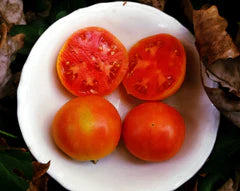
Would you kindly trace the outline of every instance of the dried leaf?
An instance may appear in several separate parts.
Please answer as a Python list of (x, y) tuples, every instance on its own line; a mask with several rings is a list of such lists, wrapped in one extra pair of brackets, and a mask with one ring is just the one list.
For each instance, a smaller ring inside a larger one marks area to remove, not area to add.
[(225, 31), (228, 24), (226, 20), (223, 17), (219, 16), (218, 10), (216, 6), (212, 6), (206, 9), (194, 10), (193, 13), (193, 18), (194, 30), (196, 39), (196, 43), (200, 56), (204, 62), (204, 63), (208, 65), (219, 59), (234, 58), (240, 55), (240, 54), (236, 46), (233, 42), (229, 34)]
[(221, 188), (216, 191), (235, 191), (235, 189), (233, 189), (233, 180), (230, 178)]
[(33, 172), (32, 160), (31, 156), (29, 152), (26, 152), (26, 150), (21, 148), (14, 148), (7, 145), (6, 141), (3, 140), (5, 139), (1, 139), (0, 144), (0, 176), (1, 190), (13, 190), (24, 191), (29, 187), (29, 183), (32, 178)]
[(30, 10), (26, 12), (25, 16), (27, 23), (31, 23), (33, 21), (44, 18), (48, 17), (50, 13), (52, 6), (52, 2), (49, 0), (44, 0), (39, 4), (41, 4), (40, 9), (42, 11), (36, 10)]
[(4, 23), (3, 22), (0, 26), (0, 49), (6, 41), (8, 29), (6, 24)]
[(240, 48), (240, 21), (238, 24), (238, 29), (236, 37), (235, 42), (239, 50)]
[(49, 177), (46, 173), (50, 165), (50, 160), (49, 162), (45, 164), (34, 161), (33, 163), (34, 171), (34, 175), (29, 187), (27, 190), (28, 191), (47, 191), (47, 185), (49, 178)]
[(14, 59), (16, 57), (14, 57), (16, 52), (23, 47), (24, 41), (23, 43), (24, 36), (23, 34), (19, 34), (12, 37), (8, 36), (0, 49), (0, 98), (1, 98), (16, 90), (16, 87), (14, 87), (14, 78), (12, 78), (12, 74), (10, 68), (9, 68), (11, 63)]
[(221, 188), (220, 188), (216, 191), (238, 191), (240, 187), (240, 169), (236, 169), (235, 171), (235, 175), (233, 179), (231, 178), (228, 179)]
[(216, 6), (211, 6), (211, 7), (193, 11), (193, 18), (194, 30), (196, 38), (196, 43), (202, 62), (202, 69), (201, 73), (203, 85), (209, 98), (216, 107), (237, 126), (240, 127), (240, 53), (229, 34), (225, 31), (228, 24), (226, 20), (218, 14), (218, 10)]
[(34, 171), (34, 175), (33, 180), (34, 180), (38, 179), (46, 173), (50, 165), (50, 161), (47, 163), (46, 164), (40, 163), (36, 161), (33, 162)]
[(40, 178), (32, 182), (30, 182), (30, 185), (28, 189), (26, 190), (29, 191), (47, 191), (47, 185), (49, 178), (50, 177), (46, 174), (44, 175)]
[(165, 7), (165, 3), (166, 5), (167, 0), (137, 0), (141, 3), (142, 3), (153, 6), (154, 7), (163, 11)]
[(3, 18), (7, 24), (26, 24), (25, 17), (23, 11), (23, 4), (22, 0), (0, 0), (0, 16), (3, 17)]
[(233, 58), (224, 59), (220, 59), (207, 66), (207, 70), (208, 74), (212, 80), (221, 84), (221, 86), (228, 89), (228, 91), (239, 97), (240, 97), (240, 55), (239, 57)]
[(193, 7), (190, 1), (191, 0), (182, 0), (183, 7), (184, 11), (184, 13), (188, 19), (192, 24), (193, 21)]

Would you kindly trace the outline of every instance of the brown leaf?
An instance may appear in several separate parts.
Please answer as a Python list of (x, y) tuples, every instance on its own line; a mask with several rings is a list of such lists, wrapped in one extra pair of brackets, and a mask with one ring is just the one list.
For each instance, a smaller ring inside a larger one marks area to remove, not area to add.
[(205, 89), (208, 96), (212, 102), (219, 110), (221, 112), (236, 125), (240, 128), (240, 58), (240, 53), (238, 49), (234, 43), (231, 37), (226, 31), (228, 23), (224, 18), (219, 15), (218, 10), (216, 6), (206, 7), (199, 10), (193, 10), (193, 19), (194, 29), (196, 40), (196, 44), (203, 64), (201, 64), (201, 74), (203, 85)]
[(194, 29), (196, 40), (196, 45), (198, 49), (200, 56), (204, 62), (208, 65), (219, 59), (234, 58), (240, 55), (240, 54), (236, 46), (233, 42), (231, 37), (226, 31), (228, 23), (224, 18), (219, 15), (218, 10), (216, 6), (211, 6), (211, 7), (193, 11), (193, 19)]
[(165, 5), (167, 1), (168, 0), (137, 0), (141, 3), (142, 3), (153, 6), (154, 7), (163, 11), (164, 11)]
[(240, 56), (239, 56), (235, 58), (221, 59), (220, 59), (207, 66), (207, 71), (210, 78), (216, 82), (220, 83), (222, 87), (227, 88), (230, 93), (232, 93), (238, 97), (240, 97)]
[(240, 23), (238, 23), (238, 29), (236, 37), (235, 42), (239, 50), (240, 48)]
[(43, 1), (46, 3), (47, 7), (44, 11), (40, 12), (37, 12), (29, 11), (25, 13), (26, 22), (29, 23), (35, 20), (40, 19), (46, 17), (48, 17), (50, 13), (52, 6), (52, 1), (48, 0)]
[(0, 138), (0, 148), (3, 147), (8, 147), (8, 145), (6, 139), (5, 139), (1, 137)]
[(197, 191), (198, 189), (198, 178), (199, 177), (195, 176), (193, 177), (181, 186), (180, 190), (191, 191)]
[(34, 161), (33, 163), (34, 171), (34, 175), (29, 187), (27, 191), (47, 191), (47, 185), (49, 178), (49, 177), (46, 173), (50, 165), (50, 160), (49, 162), (45, 164)]
[(44, 175), (47, 171), (50, 165), (50, 160), (49, 162), (44, 164), (42, 163), (40, 163), (36, 161), (33, 162), (34, 171), (34, 175), (33, 180), (35, 180), (39, 178)]
[(230, 180), (229, 178), (227, 182), (225, 182), (225, 183), (221, 188), (216, 191), (235, 191), (235, 189), (233, 187), (233, 181), (230, 177)]
[(8, 29), (6, 24), (4, 23), (3, 22), (0, 26), (0, 49), (2, 47), (5, 42), (6, 42)]
[(22, 0), (0, 0), (0, 16), (4, 19), (6, 23), (10, 25), (11, 24), (26, 24), (25, 17), (23, 11), (23, 4)]
[(190, 1), (191, 0), (182, 0), (183, 10), (184, 8), (184, 13), (188, 19), (192, 24), (193, 21), (193, 7)]
[(16, 87), (14, 87), (14, 78), (12, 78), (12, 74), (10, 69), (10, 65), (11, 63), (15, 58), (15, 54), (18, 50), (22, 48), (24, 43), (23, 38), (24, 40), (24, 34), (20, 34), (13, 36), (14, 37), (7, 36), (5, 41), (0, 48), (0, 98), (4, 97), (8, 95), (13, 91), (16, 91)]

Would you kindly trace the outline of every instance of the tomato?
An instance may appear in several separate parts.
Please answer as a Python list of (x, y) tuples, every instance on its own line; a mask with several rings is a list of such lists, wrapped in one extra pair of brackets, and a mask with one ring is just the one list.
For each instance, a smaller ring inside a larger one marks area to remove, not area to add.
[(176, 38), (168, 34), (159, 34), (142, 39), (139, 41), (130, 49), (129, 54), (129, 68), (125, 77), (123, 81), (124, 86), (128, 93), (140, 99), (145, 100), (161, 100), (175, 93), (179, 89), (182, 84), (184, 80), (186, 69), (186, 56), (184, 48), (180, 41)]
[(58, 147), (65, 153), (72, 158), (78, 160), (82, 161), (91, 160), (97, 160), (106, 156), (110, 154), (116, 147), (120, 138), (121, 130), (121, 120), (119, 115), (116, 109), (112, 104), (102, 97), (95, 95), (88, 95), (75, 98), (71, 100), (61, 107), (59, 111), (56, 114), (52, 124), (52, 135), (55, 142)]
[(177, 110), (170, 106), (166, 104), (159, 102), (147, 102), (142, 104), (141, 104), (131, 110), (127, 115), (124, 121), (123, 126), (122, 135), (123, 133), (123, 139), (127, 149), (135, 156), (140, 159), (147, 161), (161, 161), (166, 160), (174, 156), (180, 149), (184, 141), (185, 133), (185, 127), (184, 120)]
[(121, 82), (127, 70), (128, 66), (128, 56), (127, 51), (123, 44), (112, 34), (108, 31), (102, 28), (98, 27), (87, 27), (89, 28), (84, 28), (77, 31), (69, 37), (60, 51), (57, 60), (57, 72), (61, 82), (65, 88), (73, 94), (77, 96), (87, 95), (94, 94), (102, 96), (106, 95), (112, 92)]

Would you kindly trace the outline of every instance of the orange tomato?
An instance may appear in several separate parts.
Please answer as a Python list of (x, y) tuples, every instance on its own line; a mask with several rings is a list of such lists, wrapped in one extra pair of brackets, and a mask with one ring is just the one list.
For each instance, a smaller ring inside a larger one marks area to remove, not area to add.
[(146, 161), (161, 161), (166, 160), (174, 156), (180, 149), (184, 141), (185, 133), (185, 126), (184, 121), (182, 117), (177, 110), (170, 106), (166, 104), (159, 102), (147, 102), (139, 105), (131, 110), (127, 115), (124, 121), (122, 135), (123, 133), (123, 138), (126, 148), (136, 157)]
[(117, 145), (120, 138), (121, 130), (121, 120), (119, 115), (117, 111), (113, 105), (105, 99), (99, 96), (93, 95), (84, 96), (73, 99), (68, 102), (60, 108), (55, 117), (52, 124), (52, 135), (55, 142), (58, 147), (65, 153), (72, 158), (78, 160), (82, 161), (91, 160), (97, 160), (106, 156), (113, 152)]

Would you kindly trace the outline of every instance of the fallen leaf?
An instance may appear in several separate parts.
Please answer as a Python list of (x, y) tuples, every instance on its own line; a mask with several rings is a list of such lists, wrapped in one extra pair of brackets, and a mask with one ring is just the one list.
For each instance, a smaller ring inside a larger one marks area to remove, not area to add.
[(239, 50), (240, 48), (240, 21), (238, 24), (238, 28), (236, 37), (235, 42)]
[(168, 0), (137, 0), (141, 3), (142, 3), (153, 6), (154, 7), (163, 11), (164, 11), (165, 5), (167, 1)]
[(233, 187), (233, 181), (231, 178), (229, 179), (228, 180), (220, 189), (216, 190), (218, 191), (236, 191)]
[(19, 34), (12, 37), (8, 36), (7, 36), (5, 41), (0, 48), (0, 98), (2, 98), (10, 94), (11, 92), (16, 91), (16, 87), (14, 85), (14, 78), (12, 78), (12, 74), (10, 69), (10, 65), (12, 61), (13, 61), (15, 57), (15, 53), (20, 49), (22, 48), (24, 43), (23, 38), (24, 40), (24, 36), (23, 34)]
[(240, 55), (240, 54), (236, 46), (233, 42), (230, 36), (226, 31), (228, 23), (224, 18), (219, 15), (218, 10), (216, 6), (211, 6), (211, 7), (193, 11), (193, 17), (194, 31), (196, 39), (196, 45), (198, 49), (200, 56), (204, 62), (204, 64), (208, 65), (219, 59), (234, 58)]
[(209, 7), (205, 7), (199, 10), (193, 10), (193, 17), (194, 31), (196, 39), (196, 45), (198, 49), (199, 54), (202, 61), (201, 68), (201, 74), (203, 85), (209, 98), (212, 102), (219, 110), (221, 112), (236, 125), (240, 128), (240, 53), (238, 49), (234, 43), (230, 35), (226, 32), (226, 28), (228, 24), (226, 20), (218, 14), (218, 10), (216, 6)]
[(4, 20), (7, 24), (26, 24), (25, 17), (23, 11), (23, 4), (22, 0), (0, 0), (0, 15)]
[(34, 161), (33, 163), (34, 173), (33, 178), (27, 191), (47, 191), (47, 185), (49, 178), (49, 177), (46, 173), (50, 165), (50, 160), (49, 162), (45, 164)]
[(0, 189), (4, 191), (5, 190), (13, 190), (24, 191), (29, 187), (29, 183), (32, 178), (33, 174), (33, 171), (32, 158), (29, 152), (26, 152), (26, 150), (21, 148), (15, 148), (8, 146), (5, 140), (1, 138), (0, 143)]
[[(225, 117), (222, 114), (220, 119), (221, 119), (215, 144), (210, 156), (198, 173), (198, 191), (215, 191), (221, 187), (229, 178), (233, 178), (234, 184), (237, 182), (233, 176), (234, 171), (239, 168), (240, 154), (240, 129), (235, 126)], [(204, 174), (204, 176), (200, 175)]]
[[(27, 23), (30, 23), (36, 20), (37, 20), (48, 17), (50, 13), (52, 6), (52, 1), (48, 0), (40, 0), (39, 2), (34, 5), (36, 6), (34, 10), (28, 10), (25, 14), (25, 16)], [(36, 8), (37, 7), (39, 8)]]
[(0, 49), (2, 47), (6, 40), (7, 36), (8, 29), (6, 24), (4, 23), (3, 22), (0, 26)]
[[(235, 58), (233, 58), (219, 59), (211, 64), (209, 65), (207, 65), (207, 70), (208, 74), (212, 80), (221, 84), (221, 86), (228, 89), (228, 91), (232, 93), (238, 97), (240, 97), (240, 56), (239, 56)], [(235, 100), (234, 100), (235, 102), (237, 101)]]
[(184, 11), (184, 13), (188, 19), (192, 24), (193, 21), (193, 10), (194, 10), (192, 5), (190, 1), (191, 0), (182, 0), (183, 7)]
[(226, 181), (222, 187), (217, 190), (218, 191), (238, 191), (240, 187), (239, 188), (240, 182), (240, 169), (236, 169), (235, 172), (235, 174), (234, 178), (230, 178)]
[(45, 163), (40, 163), (36, 161), (34, 161), (33, 164), (34, 169), (34, 173), (33, 180), (34, 180), (38, 179), (46, 173), (50, 165), (50, 160), (49, 162), (44, 164)]

